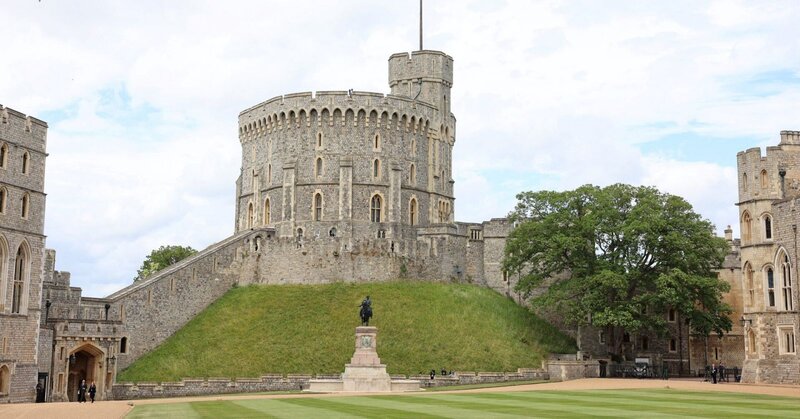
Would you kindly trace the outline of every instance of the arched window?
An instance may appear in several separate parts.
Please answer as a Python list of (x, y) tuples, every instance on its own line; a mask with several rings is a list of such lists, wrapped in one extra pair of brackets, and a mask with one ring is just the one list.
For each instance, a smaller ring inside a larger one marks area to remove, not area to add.
[(267, 180), (268, 184), (271, 184), (272, 180), (272, 173), (271, 164), (268, 164), (267, 173)]
[(120, 341), (119, 352), (119, 353), (123, 354), (127, 353), (127, 344), (128, 338), (126, 337), (122, 337)]
[(23, 154), (22, 159), (22, 173), (27, 175), (28, 171), (29, 161), (30, 157), (28, 152), (27, 151)]
[(748, 289), (749, 301), (750, 306), (755, 304), (755, 291), (754, 276), (754, 272), (752, 266), (749, 262), (746, 262), (744, 268), (746, 282)]
[(780, 265), (781, 271), (781, 287), (782, 309), (788, 311), (793, 310), (792, 280), (791, 266), (787, 254), (783, 252)]
[(768, 307), (775, 307), (775, 295), (774, 272), (772, 268), (767, 268), (767, 299)]
[(756, 337), (754, 332), (751, 328), (748, 333), (748, 347), (749, 351), (752, 355), (756, 353)]
[(380, 148), (381, 143), (380, 134), (376, 134), (374, 138), (373, 146), (374, 150), (379, 150)]
[(766, 170), (762, 170), (760, 176), (761, 188), (763, 189), (767, 189), (768, 187), (768, 177), (767, 172)]
[(322, 221), (323, 209), (323, 199), (321, 193), (316, 193), (314, 196), (313, 220), (314, 221)]
[[(6, 303), (7, 281), (6, 283), (8, 269), (7, 262), (9, 259), (9, 253), (6, 246), (6, 243), (2, 236), (0, 236), (0, 313), (4, 312)], [(2, 351), (2, 347), (0, 347), (0, 351)]]
[(5, 365), (0, 366), (0, 394), (4, 394), (8, 395), (10, 390), (10, 373), (9, 368)]
[(747, 189), (748, 185), (748, 181), (747, 174), (745, 173), (743, 173), (742, 178), (742, 188), (745, 192)]
[(270, 224), (271, 218), (271, 213), (270, 202), (269, 198), (266, 198), (264, 204), (263, 224), (266, 225)]
[(248, 204), (247, 227), (248, 228), (252, 228), (254, 223), (254, 208), (252, 202)]
[(752, 220), (749, 212), (745, 211), (742, 217), (742, 240), (745, 244), (749, 244), (751, 239), (751, 224)]
[(319, 177), (323, 175), (323, 161), (321, 157), (317, 157), (315, 166), (316, 176)]
[(412, 156), (416, 156), (416, 152), (417, 144), (416, 138), (415, 137), (411, 139), (411, 154)]
[(0, 214), (6, 213), (5, 212), (7, 197), (8, 191), (4, 188), (0, 188)]
[(7, 144), (3, 143), (0, 147), (0, 168), (6, 168), (7, 166), (8, 148)]
[(29, 261), (27, 253), (22, 245), (19, 246), (16, 257), (13, 284), (12, 299), (12, 313), (20, 313), (22, 309), (25, 287), (25, 283), (28, 272)]
[(411, 198), (409, 205), (409, 222), (411, 226), (413, 226), (417, 224), (418, 210), (418, 206), (417, 201), (415, 198)]
[(769, 215), (765, 215), (764, 218), (764, 225), (765, 239), (772, 239), (772, 225), (771, 218)]
[(381, 222), (381, 218), (382, 202), (381, 196), (376, 194), (371, 199), (371, 222)]
[(297, 231), (297, 239), (300, 240), (304, 237), (303, 236), (304, 233), (302, 228), (298, 228)]
[(373, 177), (377, 179), (380, 178), (380, 161), (379, 159), (375, 159), (373, 162)]
[(29, 194), (25, 193), (22, 198), (21, 201), (21, 217), (25, 219), (29, 218), (28, 217), (29, 207)]
[(317, 148), (322, 148), (323, 146), (323, 136), (322, 132), (319, 132), (317, 135)]

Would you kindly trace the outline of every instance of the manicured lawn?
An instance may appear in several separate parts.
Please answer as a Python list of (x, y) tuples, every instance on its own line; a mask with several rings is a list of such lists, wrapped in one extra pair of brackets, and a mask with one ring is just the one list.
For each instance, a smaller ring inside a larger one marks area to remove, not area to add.
[(126, 418), (343, 418), (347, 417), (404, 418), (434, 418), (540, 417), (577, 418), (597, 416), (616, 418), (683, 418), (687, 417), (728, 418), (797, 418), (800, 411), (800, 399), (733, 393), (684, 391), (667, 389), (646, 390), (544, 391), (492, 393), (435, 394), (350, 397), (325, 397), (218, 401), (145, 405), (137, 406)]

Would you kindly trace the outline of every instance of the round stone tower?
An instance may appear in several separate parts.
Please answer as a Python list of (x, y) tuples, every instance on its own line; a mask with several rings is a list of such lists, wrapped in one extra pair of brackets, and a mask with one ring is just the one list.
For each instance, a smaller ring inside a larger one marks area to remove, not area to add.
[(435, 51), (418, 51), (411, 54), (393, 54), (389, 60), (389, 80), (392, 94), (343, 91), (303, 92), (276, 97), (239, 113), (239, 136), (242, 147), (242, 172), (237, 182), (236, 231), (265, 226), (273, 227), (279, 237), (318, 237), (329, 236), (347, 238), (413, 238), (417, 227), (432, 227), (438, 224), (453, 225), (452, 149), (455, 141), (455, 118), (450, 114), (449, 105), (453, 59), (446, 54)]

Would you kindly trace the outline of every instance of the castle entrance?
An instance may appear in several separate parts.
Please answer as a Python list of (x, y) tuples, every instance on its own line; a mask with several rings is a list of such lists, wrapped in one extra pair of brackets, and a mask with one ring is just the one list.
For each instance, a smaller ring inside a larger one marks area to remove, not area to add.
[(103, 379), (102, 366), (103, 354), (102, 350), (91, 344), (86, 344), (74, 350), (69, 356), (67, 376), (67, 397), (69, 401), (78, 401), (78, 390), (82, 380), (86, 380), (87, 396), (87, 401), (90, 401), (88, 393), (88, 388), (94, 380), (97, 389), (96, 400), (102, 398)]

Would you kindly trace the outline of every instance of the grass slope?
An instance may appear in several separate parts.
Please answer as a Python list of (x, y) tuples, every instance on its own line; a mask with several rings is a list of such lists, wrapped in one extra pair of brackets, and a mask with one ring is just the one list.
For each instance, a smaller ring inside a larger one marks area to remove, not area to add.
[(800, 404), (798, 399), (734, 393), (681, 391), (664, 389), (638, 390), (622, 390), (570, 391), (546, 391), (412, 395), (404, 396), (326, 397), (236, 400), (137, 405), (126, 419), (163, 418), (338, 418), (362, 417), (373, 418), (473, 418), (506, 417), (579, 418), (603, 416), (616, 418), (689, 417), (716, 418), (779, 418), (796, 417)]
[(386, 283), (352, 284), (253, 286), (233, 289), (152, 352), (143, 357), (119, 374), (118, 381), (170, 381), (188, 377), (256, 377), (266, 373), (340, 373), (353, 354), (355, 326), (359, 325), (358, 306), (365, 295), (371, 295), (375, 314), (370, 324), (379, 327), (378, 354), (391, 374), (414, 374), (440, 368), (465, 371), (512, 371), (519, 367), (538, 367), (543, 356), (550, 352), (573, 352), (575, 342), (515, 303), (491, 290), (478, 286), (416, 282), (390, 282)]

